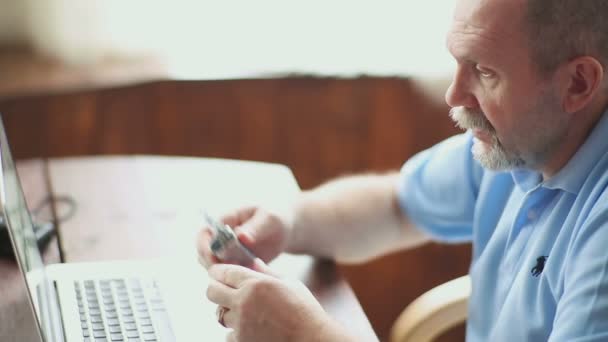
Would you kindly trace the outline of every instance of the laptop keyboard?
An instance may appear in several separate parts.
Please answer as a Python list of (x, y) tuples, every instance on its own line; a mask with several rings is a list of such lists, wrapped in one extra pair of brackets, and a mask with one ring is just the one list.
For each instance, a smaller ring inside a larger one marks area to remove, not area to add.
[(83, 339), (84, 342), (103, 342), (118, 341), (141, 342), (170, 341), (174, 340), (164, 303), (155, 281), (131, 278), (129, 279), (110, 279), (75, 281), (74, 284), (79, 313)]

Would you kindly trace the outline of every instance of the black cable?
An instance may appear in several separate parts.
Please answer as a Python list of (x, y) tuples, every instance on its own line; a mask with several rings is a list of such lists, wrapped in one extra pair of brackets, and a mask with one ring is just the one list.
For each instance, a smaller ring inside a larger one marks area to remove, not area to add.
[[(59, 252), (60, 262), (65, 261), (60, 229), (59, 225), (73, 217), (77, 209), (77, 204), (74, 198), (68, 195), (54, 195), (50, 186), (47, 164), (45, 159), (44, 167), (45, 185), (47, 189), (47, 195), (41, 200), (29, 211), (32, 219), (35, 242), (42, 253), (51, 240), (53, 236), (57, 236), (57, 244)], [(0, 215), (0, 258), (7, 258), (14, 259), (14, 251), (9, 237), (8, 228), (1, 213)], [(50, 215), (43, 215), (43, 211), (47, 206), (50, 210)], [(67, 210), (57, 210), (58, 206), (63, 209), (67, 208)]]
[[(62, 223), (68, 221), (75, 214), (77, 205), (75, 200), (71, 196), (67, 195), (48, 195), (40, 201), (39, 201), (37, 205), (30, 211), (33, 216), (41, 221), (49, 220), (53, 221), (53, 217), (48, 219), (42, 218), (40, 214), (46, 206), (52, 207), (54, 203), (55, 204), (65, 204), (68, 208), (67, 212), (63, 213), (61, 216), (57, 215), (56, 219), (58, 223)], [(51, 208), (51, 213), (53, 210)]]
[(50, 207), (52, 216), (52, 221), (55, 228), (55, 233), (57, 237), (57, 242), (59, 257), (61, 263), (65, 263), (65, 255), (63, 246), (60, 226), (60, 222), (58, 218), (55, 203), (52, 199), (54, 198), (54, 193), (51, 181), (48, 159), (43, 159), (43, 170), (46, 188), (48, 196), (51, 198), (50, 203), (51, 203)]
[[(55, 222), (59, 224), (67, 221), (76, 213), (76, 202), (71, 196), (54, 196), (48, 195), (38, 203), (30, 212), (32, 218), (34, 238), (37, 245), (42, 254), (55, 235), (57, 234), (57, 230)], [(14, 259), (14, 251), (8, 233), (8, 228), (2, 216), (0, 214), (0, 258), (7, 258)], [(45, 217), (42, 213), (46, 207), (50, 207), (57, 203), (62, 204), (61, 208), (69, 208), (54, 220), (53, 217)]]

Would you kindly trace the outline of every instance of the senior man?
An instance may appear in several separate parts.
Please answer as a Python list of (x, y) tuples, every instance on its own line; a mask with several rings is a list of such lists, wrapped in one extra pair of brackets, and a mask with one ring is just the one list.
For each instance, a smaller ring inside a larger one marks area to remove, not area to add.
[[(260, 208), (241, 208), (223, 219), (235, 228), (241, 241), (266, 262), (283, 252), (312, 254), (344, 261), (361, 261), (401, 248), (411, 248), (431, 239), (447, 242), (473, 241), (473, 259), (470, 271), (472, 287), (467, 325), (467, 341), (608, 341), (608, 116), (606, 112), (608, 105), (608, 0), (458, 0), (446, 45), (458, 64), (446, 98), (452, 119), (468, 132), (448, 139), (408, 160), (399, 173), (343, 178), (302, 193), (291, 214), (270, 213)], [(208, 268), (213, 280), (206, 295), (223, 309), (223, 323), (232, 329), (230, 341), (348, 341), (357, 339), (328, 317), (306, 289), (299, 284), (288, 283), (270, 274), (262, 261), (258, 259), (252, 269), (231, 265), (214, 265)], [(198, 248), (204, 264), (216, 264), (208, 250), (209, 232), (199, 233)]]

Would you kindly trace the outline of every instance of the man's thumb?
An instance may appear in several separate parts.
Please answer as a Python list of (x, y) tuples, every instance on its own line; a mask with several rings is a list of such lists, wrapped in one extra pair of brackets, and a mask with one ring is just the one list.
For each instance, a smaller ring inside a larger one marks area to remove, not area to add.
[(255, 271), (269, 275), (273, 277), (278, 278), (278, 275), (265, 263), (259, 258), (255, 258), (252, 268)]
[(250, 249), (254, 249), (256, 243), (259, 237), (259, 231), (262, 226), (260, 219), (258, 215), (254, 215), (250, 220), (236, 229), (235, 232), (240, 242)]
[(245, 229), (241, 229), (236, 232), (236, 233), (238, 240), (246, 247), (250, 249), (253, 249), (255, 242), (254, 233), (249, 230)]

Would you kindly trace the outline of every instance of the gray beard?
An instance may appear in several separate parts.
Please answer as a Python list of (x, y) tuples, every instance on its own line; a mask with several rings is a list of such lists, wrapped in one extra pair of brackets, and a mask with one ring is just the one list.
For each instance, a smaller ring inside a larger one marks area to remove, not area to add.
[(496, 171), (504, 171), (523, 167), (526, 163), (523, 158), (506, 150), (497, 137), (494, 128), (482, 113), (475, 113), (463, 107), (455, 107), (450, 110), (450, 116), (459, 128), (466, 130), (473, 129), (479, 129), (489, 133), (492, 140), (491, 144), (485, 148), (479, 146), (484, 143), (478, 140), (474, 144), (471, 151), (475, 160), (476, 160), (485, 168)]

